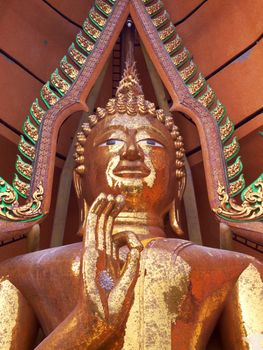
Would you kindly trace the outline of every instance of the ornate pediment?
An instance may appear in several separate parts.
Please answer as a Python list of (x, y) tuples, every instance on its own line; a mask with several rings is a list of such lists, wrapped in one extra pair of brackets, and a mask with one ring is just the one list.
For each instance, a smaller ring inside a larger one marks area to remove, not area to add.
[[(246, 220), (246, 231), (259, 233), (263, 226), (256, 221), (262, 220), (262, 178), (258, 186), (254, 183), (246, 188), (241, 159), (239, 155), (239, 145), (235, 136), (234, 127), (224, 105), (218, 99), (215, 92), (199, 71), (189, 51), (183, 46), (183, 40), (178, 34), (161, 0), (106, 0), (96, 0), (74, 42), (70, 45), (67, 53), (61, 60), (58, 66), (51, 75), (49, 80), (42, 88), (39, 95), (32, 104), (23, 126), (23, 134), (18, 146), (19, 153), (16, 162), (14, 178), (12, 185), (1, 179), (0, 186), (0, 236), (2, 240), (12, 237), (18, 232), (26, 231), (35, 223), (43, 219), (49, 211), (50, 205), (57, 135), (62, 124), (74, 111), (88, 111), (89, 107), (85, 102), (116, 42), (128, 16), (131, 16), (139, 35), (173, 102), (171, 110), (185, 113), (194, 121), (198, 129), (202, 148), (210, 205), (220, 221), (226, 222), (234, 227), (241, 227)], [(240, 214), (246, 206), (246, 215)]]

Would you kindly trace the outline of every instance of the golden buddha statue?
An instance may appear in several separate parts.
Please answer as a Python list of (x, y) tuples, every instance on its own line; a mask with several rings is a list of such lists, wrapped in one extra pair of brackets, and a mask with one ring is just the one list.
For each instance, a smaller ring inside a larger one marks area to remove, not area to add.
[[(263, 270), (262, 265), (252, 257), (241, 254), (204, 247), (179, 239), (167, 239), (164, 230), (164, 215), (169, 212), (172, 226), (179, 232), (179, 222), (176, 218), (185, 185), (184, 154), (182, 139), (172, 117), (159, 110), (144, 98), (134, 67), (127, 67), (114, 99), (108, 102), (105, 109), (99, 108), (82, 127), (76, 146), (74, 181), (81, 209), (81, 231), (84, 242), (36, 252), (17, 257), (3, 262), (0, 267), (0, 349), (123, 349), (127, 350), (146, 349), (152, 350), (167, 349), (185, 350), (200, 349), (261, 349), (263, 336), (263, 285), (260, 274)], [(209, 340), (216, 326), (220, 327), (221, 347), (211, 347)], [(38, 328), (42, 329), (44, 337), (36, 339)]]

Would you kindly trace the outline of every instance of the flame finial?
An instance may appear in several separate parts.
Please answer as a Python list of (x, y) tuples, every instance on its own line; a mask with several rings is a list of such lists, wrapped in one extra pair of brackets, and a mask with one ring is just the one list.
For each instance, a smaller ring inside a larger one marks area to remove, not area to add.
[(143, 91), (139, 80), (135, 62), (131, 64), (129, 61), (126, 61), (126, 66), (124, 70), (123, 75), (116, 92), (116, 97), (117, 97), (121, 94), (126, 95), (128, 94), (137, 96), (142, 95), (143, 95)]

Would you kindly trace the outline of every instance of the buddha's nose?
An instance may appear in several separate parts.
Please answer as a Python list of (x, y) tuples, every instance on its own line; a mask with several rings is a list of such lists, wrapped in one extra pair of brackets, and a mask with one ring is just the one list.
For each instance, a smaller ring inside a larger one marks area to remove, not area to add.
[(142, 150), (135, 140), (131, 140), (130, 138), (125, 144), (122, 150), (121, 159), (126, 160), (124, 159), (131, 161), (142, 160), (144, 159), (144, 155)]

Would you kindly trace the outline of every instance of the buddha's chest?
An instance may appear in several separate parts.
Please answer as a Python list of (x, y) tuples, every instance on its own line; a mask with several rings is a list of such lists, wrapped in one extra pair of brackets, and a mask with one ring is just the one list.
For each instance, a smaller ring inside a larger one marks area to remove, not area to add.
[(180, 313), (180, 309), (188, 293), (190, 286), (190, 275), (191, 269), (189, 265), (182, 260), (179, 256), (175, 257), (169, 252), (157, 249), (153, 249), (144, 252), (141, 259), (140, 268), (140, 274), (136, 285), (133, 305), (130, 311), (125, 331), (124, 344), (123, 349), (127, 350), (134, 349), (162, 349), (164, 344), (167, 344), (167, 348), (171, 349), (171, 325), (176, 322), (177, 317)]
[[(194, 288), (192, 276), (193, 269), (188, 263), (173, 251), (155, 248), (143, 250), (140, 262), (140, 274), (134, 290), (134, 301), (127, 320), (123, 342), (123, 349), (128, 350), (133, 349), (161, 350), (175, 349), (179, 350), (194, 349), (202, 349), (195, 344), (201, 337), (203, 343), (208, 336), (204, 333), (204, 329), (213, 327), (228, 292), (229, 288), (224, 286), (215, 293), (211, 293), (205, 298), (196, 298), (193, 293)], [(79, 282), (80, 260), (77, 256), (63, 273), (65, 279), (61, 278), (61, 272), (57, 272), (59, 276), (54, 272), (49, 274), (49, 285), (45, 284), (46, 290), (40, 294), (46, 297), (38, 297), (34, 303), (34, 309), (38, 311), (37, 315), (46, 334), (50, 333), (73, 309), (79, 294)], [(186, 343), (179, 347), (178, 342), (186, 339)], [(202, 274), (200, 274), (199, 283), (202, 284)], [(61, 283), (57, 282), (63, 280), (63, 289)]]
[(229, 290), (229, 286), (224, 286), (219, 290), (215, 291), (205, 298), (198, 300), (193, 296), (191, 274), (192, 271), (191, 266), (180, 257), (164, 250), (155, 249), (151, 249), (150, 253), (145, 252), (141, 258), (140, 273), (135, 289), (134, 302), (129, 314), (126, 325), (123, 350), (158, 350), (175, 349), (179, 350), (194, 349), (201, 349), (198, 344), (205, 344), (209, 337), (205, 329), (214, 327), (221, 310), (226, 297)]

